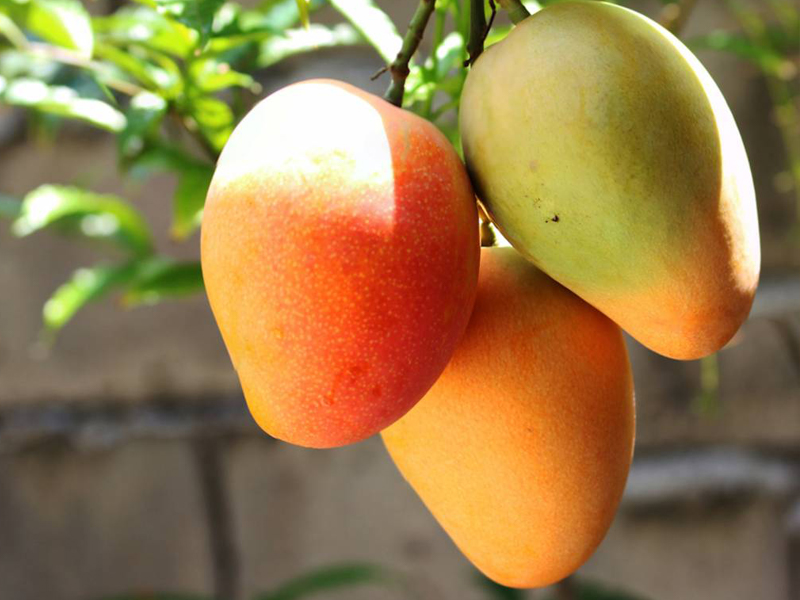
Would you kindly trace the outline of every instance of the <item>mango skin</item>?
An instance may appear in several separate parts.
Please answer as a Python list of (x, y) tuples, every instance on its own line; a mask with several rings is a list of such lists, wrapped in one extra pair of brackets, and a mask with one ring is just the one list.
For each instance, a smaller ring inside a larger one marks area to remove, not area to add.
[(575, 2), (554, 3), (518, 24), (507, 37), (480, 56), (467, 78), (462, 98), (460, 124), (466, 161), (480, 200), (505, 237), (533, 263), (613, 319), (641, 343), (660, 354), (679, 359), (695, 359), (717, 351), (733, 336), (749, 313), (759, 276), (760, 248), (754, 189), (744, 146), (728, 106), (709, 74), (682, 43), (654, 22), (628, 9), (600, 2)]
[(467, 324), (475, 296), (480, 252), (476, 201), (465, 168), (449, 142), (433, 125), (380, 99), (342, 82), (315, 80), (289, 86), (264, 99), (239, 124), (222, 153), (207, 198), (202, 227), (202, 268), (210, 304), (255, 420), (269, 435), (306, 447), (331, 447), (357, 442), (378, 432), (403, 415), (422, 397), (443, 370)]
[(383, 441), (398, 468), (463, 553), (488, 577), (511, 588), (547, 586), (571, 574), (590, 557), (610, 526), (624, 488), (632, 456), (635, 425), (632, 376), (620, 328), (603, 315), (534, 267), (511, 248), (483, 249), (477, 298), (471, 321), (447, 369), (426, 396), (403, 418), (382, 433)]

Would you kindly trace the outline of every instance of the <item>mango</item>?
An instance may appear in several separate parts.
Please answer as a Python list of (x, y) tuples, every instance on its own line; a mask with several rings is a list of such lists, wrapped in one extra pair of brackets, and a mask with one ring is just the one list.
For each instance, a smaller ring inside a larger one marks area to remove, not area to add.
[(635, 426), (632, 375), (621, 331), (612, 321), (544, 274), (510, 248), (486, 248), (482, 253), (477, 300), (469, 325), (445, 372), (424, 398), (404, 417), (382, 433), (383, 441), (397, 467), (462, 552), (488, 577), (509, 587), (535, 587), (548, 585), (569, 575), (589, 558), (610, 526), (624, 488), (632, 456)]
[(311, 80), (287, 87), (262, 100), (238, 125), (221, 154), (206, 200), (201, 235), (202, 268), (209, 301), (254, 419), (271, 436), (306, 447), (332, 447), (356, 442), (376, 433), (406, 413), (429, 389), (446, 365), (467, 324), (475, 297), (480, 253), (476, 201), (466, 170), (451, 144), (431, 123), (341, 81)]
[(518, 24), (507, 37), (481, 55), (469, 73), (462, 96), (460, 124), (466, 162), (480, 200), (506, 239), (533, 263), (614, 320), (647, 348), (676, 359), (695, 359), (717, 351), (731, 338), (749, 313), (759, 276), (760, 252), (755, 198), (748, 160), (735, 121), (719, 89), (701, 64), (677, 38), (649, 19), (626, 8), (595, 1), (572, 1), (552, 4)]

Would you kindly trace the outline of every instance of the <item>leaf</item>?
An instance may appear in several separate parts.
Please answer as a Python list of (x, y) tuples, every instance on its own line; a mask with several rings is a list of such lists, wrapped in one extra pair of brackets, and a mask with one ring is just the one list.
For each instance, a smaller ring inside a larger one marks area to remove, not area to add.
[[(570, 581), (575, 581), (570, 587), (576, 600), (642, 600), (642, 597), (630, 595), (629, 593), (607, 588), (607, 587), (599, 585), (593, 582), (588, 582), (579, 578)], [(546, 597), (546, 600), (557, 600), (558, 596), (553, 595)]]
[(148, 3), (154, 5), (160, 13), (171, 17), (186, 26), (198, 32), (200, 45), (203, 46), (210, 37), (215, 13), (223, 4), (225, 0), (148, 0)]
[(358, 585), (375, 584), (395, 586), (402, 585), (402, 581), (396, 574), (377, 566), (366, 564), (347, 564), (343, 565), (323, 568), (295, 579), (273, 592), (256, 596), (255, 600), (298, 600), (318, 593), (341, 588), (353, 587)]
[(59, 287), (45, 304), (43, 308), (43, 321), (46, 328), (50, 333), (55, 333), (66, 325), (75, 314), (79, 310), (88, 303), (100, 299), (106, 295), (115, 287), (123, 284), (132, 278), (136, 271), (134, 262), (118, 265), (108, 266), (102, 265), (78, 269), (68, 282)]
[(143, 151), (146, 139), (155, 134), (167, 110), (167, 103), (161, 96), (147, 92), (142, 92), (131, 99), (130, 107), (126, 112), (126, 126), (120, 134), (118, 140), (120, 153), (123, 158), (129, 158), (137, 155)]
[(0, 84), (0, 101), (13, 105), (30, 108), (64, 117), (74, 118), (112, 132), (120, 132), (125, 126), (125, 116), (118, 110), (107, 103), (96, 99), (80, 97), (74, 89), (63, 86), (50, 86), (40, 81), (26, 78), (13, 80), (6, 85), (4, 90)]
[(168, 18), (154, 10), (144, 6), (126, 6), (111, 15), (93, 18), (92, 23), (96, 36), (107, 43), (116, 46), (137, 45), (179, 58), (186, 58), (191, 54), (197, 42), (198, 34), (185, 26)]
[(391, 19), (371, 0), (329, 0), (336, 10), (342, 14), (378, 53), (386, 63), (390, 63), (394, 60), (402, 45), (402, 39)]
[(354, 28), (346, 24), (341, 24), (331, 27), (315, 24), (306, 29), (291, 29), (284, 31), (283, 35), (271, 37), (261, 44), (257, 66), (263, 68), (273, 65), (287, 57), (316, 50), (325, 47), (350, 46), (363, 43), (363, 39)]
[(121, 595), (102, 599), (105, 600), (215, 600), (206, 596), (199, 596), (191, 594), (167, 593), (159, 593), (147, 592), (145, 593)]
[(753, 63), (769, 74), (777, 74), (786, 60), (778, 53), (765, 46), (756, 43), (742, 34), (734, 33), (718, 30), (703, 36), (695, 37), (688, 42), (689, 47), (694, 50), (703, 49), (708, 49), (728, 52)]
[(162, 257), (154, 257), (140, 263), (135, 279), (123, 296), (123, 303), (128, 307), (144, 304), (154, 304), (166, 299), (183, 297), (203, 292), (204, 286), (201, 265), (198, 261), (181, 262)]
[(118, 197), (111, 195), (102, 195), (73, 187), (50, 185), (43, 185), (27, 194), (23, 201), (19, 217), (13, 222), (12, 231), (18, 236), (23, 237), (68, 219), (78, 221), (79, 231), (86, 237), (113, 241), (127, 250), (140, 255), (146, 254), (152, 251), (153, 241), (148, 225), (138, 211)]
[(222, 62), (212, 57), (192, 61), (190, 68), (190, 77), (197, 88), (206, 93), (213, 93), (231, 87), (253, 88), (255, 81), (250, 75), (233, 70), (227, 62)]
[(4, 13), (0, 12), (0, 33), (7, 38), (12, 45), (19, 49), (27, 48), (28, 42), (24, 34), (11, 19)]
[(96, 56), (111, 63), (126, 74), (130, 76), (149, 89), (171, 97), (177, 94), (180, 90), (180, 83), (179, 70), (177, 66), (170, 71), (156, 65), (140, 56), (138, 52), (127, 50), (123, 50), (105, 43), (97, 43), (95, 51)]
[(178, 180), (173, 200), (173, 221), (171, 231), (172, 236), (178, 239), (185, 239), (199, 226), (202, 218), (202, 212), (209, 185), (214, 172), (214, 164), (198, 160), (176, 149), (164, 146), (156, 146), (146, 151), (135, 162), (132, 169), (133, 176), (140, 176), (154, 171), (161, 172), (176, 172)]
[(456, 31), (449, 34), (435, 50), (437, 58), (437, 70), (435, 74), (436, 79), (442, 79), (454, 68), (461, 68), (462, 63), (465, 52), (465, 41), (462, 35)]
[[(268, 0), (260, 3), (260, 11), (265, 22), (271, 24), (271, 26), (279, 32), (294, 26), (301, 21), (301, 14), (298, 0)], [(325, 0), (305, 0), (309, 12), (313, 12), (326, 4)]]
[(304, 28), (308, 28), (310, 24), (309, 13), (309, 8), (307, 0), (296, 0), (300, 21)]
[(496, 600), (523, 600), (525, 596), (523, 591), (516, 589), (506, 587), (491, 580), (479, 572), (475, 572), (475, 580), (478, 586), (486, 592), (491, 599)]
[(234, 115), (230, 107), (224, 102), (211, 96), (201, 95), (189, 97), (185, 110), (194, 120), (198, 128), (213, 150), (218, 153), (224, 146), (233, 130), (234, 124)]
[(0, 0), (0, 8), (6, 8), (11, 16), (20, 26), (42, 39), (53, 44), (75, 50), (86, 58), (91, 58), (93, 49), (93, 33), (89, 15), (80, 0)]
[(182, 240), (186, 238), (200, 226), (204, 205), (208, 190), (213, 174), (213, 168), (203, 166), (184, 169), (180, 175), (173, 202), (173, 222), (171, 230), (171, 235), (178, 240)]

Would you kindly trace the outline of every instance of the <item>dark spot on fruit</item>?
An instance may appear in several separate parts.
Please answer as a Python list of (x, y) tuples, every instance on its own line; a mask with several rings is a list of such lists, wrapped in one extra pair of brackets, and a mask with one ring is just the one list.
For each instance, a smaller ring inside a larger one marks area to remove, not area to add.
[(554, 215), (554, 217), (552, 219), (553, 222), (559, 222), (559, 220), (560, 220), (558, 215)]

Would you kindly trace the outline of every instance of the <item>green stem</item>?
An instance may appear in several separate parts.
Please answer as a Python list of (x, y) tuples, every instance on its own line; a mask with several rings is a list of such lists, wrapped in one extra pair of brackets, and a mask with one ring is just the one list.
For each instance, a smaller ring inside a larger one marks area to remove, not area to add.
[(498, 2), (503, 9), (508, 12), (509, 17), (514, 24), (518, 24), (525, 19), (530, 16), (529, 12), (521, 2), (520, 0), (498, 0)]
[[(430, 72), (435, 78), (439, 68), (439, 59), (436, 50), (441, 43), (444, 37), (445, 22), (447, 14), (446, 9), (440, 7), (436, 9), (434, 26), (433, 51), (431, 57), (431, 65)], [(430, 121), (434, 98), (434, 94), (432, 93), (427, 96), (420, 114)]]
[(399, 52), (389, 68), (392, 79), (384, 97), (389, 102), (401, 108), (403, 99), (405, 82), (410, 70), (409, 63), (421, 42), (426, 25), (435, 7), (435, 0), (421, 0), (410, 23)]
[(478, 57), (483, 51), (487, 25), (485, 13), (485, 0), (470, 0), (470, 33), (467, 48), (469, 57), (468, 61), (472, 65)]

